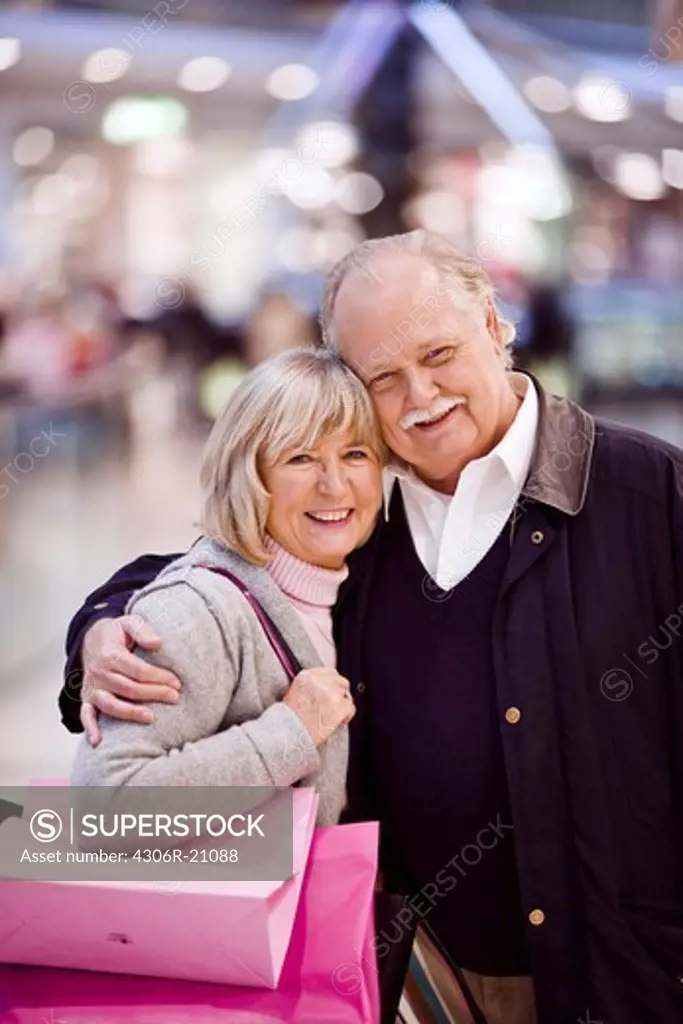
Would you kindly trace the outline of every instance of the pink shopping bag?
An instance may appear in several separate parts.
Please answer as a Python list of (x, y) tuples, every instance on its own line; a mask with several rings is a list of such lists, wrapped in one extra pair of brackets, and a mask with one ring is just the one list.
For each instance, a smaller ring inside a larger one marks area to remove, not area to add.
[[(81, 969), (273, 988), (277, 986), (290, 942), (315, 826), (318, 797), (312, 788), (293, 789), (293, 877), (285, 882), (208, 881), (175, 883), (138, 881), (41, 881), (0, 878), (0, 963), (7, 963)], [(28, 828), (25, 818), (9, 818), (0, 824), (0, 843), (5, 851), (12, 845), (21, 850)]]
[(316, 830), (291, 942), (277, 991), (271, 991), (147, 978), (13, 966), (0, 966), (0, 1024), (166, 1024), (375, 1024), (380, 1020), (376, 961), (374, 951), (373, 897), (377, 863), (378, 832), (376, 823), (363, 823)]

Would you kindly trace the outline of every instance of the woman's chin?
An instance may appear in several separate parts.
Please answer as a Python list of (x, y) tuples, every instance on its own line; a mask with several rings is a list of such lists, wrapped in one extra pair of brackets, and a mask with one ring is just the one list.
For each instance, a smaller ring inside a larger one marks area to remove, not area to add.
[(308, 560), (315, 564), (330, 568), (341, 568), (347, 557), (359, 544), (357, 529), (348, 528), (344, 531), (333, 534), (328, 537), (319, 537), (311, 538), (311, 543), (307, 546)]
[(318, 565), (332, 569), (338, 569), (342, 567), (348, 555), (354, 550), (354, 546), (347, 544), (338, 543), (334, 545), (317, 546), (315, 552), (311, 552), (311, 561)]

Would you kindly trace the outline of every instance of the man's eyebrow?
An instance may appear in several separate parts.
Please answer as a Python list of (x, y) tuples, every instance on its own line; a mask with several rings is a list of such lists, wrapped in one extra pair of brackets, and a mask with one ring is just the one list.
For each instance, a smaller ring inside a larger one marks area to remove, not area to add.
[[(417, 347), (416, 353), (419, 357), (434, 347), (452, 345), (453, 341), (445, 338), (443, 335), (439, 334), (420, 343)], [(400, 368), (385, 363), (376, 369), (361, 367), (370, 380), (387, 372), (399, 372)]]
[(367, 382), (371, 383), (373, 381), (384, 374), (398, 372), (395, 368), (388, 366), (383, 366), (378, 368), (375, 370), (371, 370), (367, 372)]
[(453, 340), (446, 337), (442, 334), (439, 334), (427, 339), (419, 345), (417, 351), (421, 353), (432, 348), (440, 346), (447, 346), (453, 344)]

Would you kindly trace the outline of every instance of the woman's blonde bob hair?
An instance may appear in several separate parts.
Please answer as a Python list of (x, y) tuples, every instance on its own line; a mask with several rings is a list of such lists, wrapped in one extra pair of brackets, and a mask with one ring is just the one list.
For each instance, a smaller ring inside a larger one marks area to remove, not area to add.
[(367, 445), (377, 456), (382, 466), (386, 460), (386, 452), (366, 389), (357, 376), (334, 354), (327, 350), (300, 347), (286, 350), (266, 359), (249, 372), (236, 388), (214, 426), (205, 447), (200, 475), (205, 498), (200, 525), (204, 535), (216, 540), (254, 564), (264, 566), (273, 558), (265, 546), (265, 531), (270, 499), (259, 471), (260, 465), (274, 463), (286, 450), (314, 448), (323, 437), (340, 430), (351, 430), (355, 443)]

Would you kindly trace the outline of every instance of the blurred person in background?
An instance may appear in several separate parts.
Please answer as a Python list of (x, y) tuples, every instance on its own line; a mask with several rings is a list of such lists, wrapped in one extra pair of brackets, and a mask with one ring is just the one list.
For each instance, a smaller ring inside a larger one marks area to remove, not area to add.
[[(495, 1024), (576, 1024), (577, 1020), (644, 1024), (677, 1024), (683, 1017), (683, 660), (679, 638), (683, 621), (683, 453), (647, 435), (595, 419), (570, 400), (549, 395), (531, 376), (514, 371), (509, 353), (515, 329), (500, 313), (487, 273), (434, 233), (420, 232), (362, 243), (334, 268), (328, 280), (322, 315), (325, 347), (340, 354), (367, 387), (392, 457), (385, 473), (385, 509), (369, 542), (354, 555), (334, 615), (339, 671), (351, 680), (357, 712), (351, 727), (348, 818), (381, 820), (385, 887), (408, 893), (420, 927), (418, 951), (457, 1024), (471, 1020), (461, 988)], [(67, 682), (59, 700), (65, 724), (75, 732), (82, 727), (75, 702), (84, 674), (94, 683), (88, 699), (107, 713), (138, 720), (144, 713), (141, 661), (130, 662), (130, 625), (118, 618), (134, 591), (148, 583), (173, 557), (147, 556), (126, 567), (90, 597), (73, 621), (68, 640)], [(648, 665), (635, 682), (624, 663)], [(146, 634), (143, 645), (153, 649), (160, 639)], [(91, 727), (92, 707), (82, 717)]]
[(67, 302), (68, 320), (71, 334), (70, 371), (73, 378), (84, 377), (113, 360), (119, 351), (121, 338), (120, 325), (120, 312), (117, 307), (115, 293), (100, 281), (88, 282), (73, 289)]
[(170, 357), (183, 356), (196, 368), (205, 364), (207, 360), (215, 356), (218, 344), (218, 328), (207, 315), (196, 293), (188, 287), (184, 287), (180, 303), (163, 310), (153, 322), (154, 326), (165, 339)]
[(566, 288), (556, 283), (541, 282), (530, 285), (527, 308), (518, 333), (520, 344), (515, 353), (517, 366), (535, 374), (546, 387), (559, 393), (573, 395), (576, 389), (572, 371), (574, 364), (575, 323), (567, 306)]
[(11, 315), (10, 311), (11, 307), (10, 303), (7, 299), (0, 307), (0, 400), (19, 397), (24, 392), (26, 387), (22, 372), (18, 369), (8, 350), (7, 340), (8, 330)]
[(317, 325), (314, 320), (309, 316), (284, 292), (277, 291), (266, 293), (262, 296), (250, 318), (248, 328), (248, 348), (251, 362), (255, 364), (272, 354), (290, 347), (295, 344), (312, 343), (318, 339)]
[(178, 305), (165, 309), (155, 318), (147, 323), (147, 328), (156, 332), (164, 339), (167, 354), (186, 418), (191, 423), (204, 422), (206, 418), (202, 403), (202, 381), (220, 364), (226, 359), (241, 364), (245, 357), (243, 332), (236, 326), (219, 325), (207, 315), (198, 296), (192, 288), (183, 284), (181, 301)]
[(53, 427), (61, 436), (59, 447), (63, 454), (69, 453), (81, 463), (94, 464), (109, 443), (112, 402), (126, 386), (116, 362), (120, 346), (118, 326), (111, 318), (111, 310), (105, 306), (97, 284), (77, 283), (63, 296), (40, 296), (31, 304), (27, 302), (13, 311), (9, 319), (6, 349), (6, 369), (21, 385), (23, 401), (15, 409), (18, 451), (30, 450), (31, 441), (45, 428)]
[(70, 409), (70, 391), (74, 376), (74, 339), (64, 298), (57, 296), (40, 295), (14, 307), (8, 321), (5, 350), (6, 354), (5, 366), (8, 373), (21, 389), (21, 401), (14, 410), (14, 454), (30, 451), (34, 438), (40, 438), (44, 428), (60, 436), (59, 446), (62, 451), (73, 449), (74, 435), (68, 436), (73, 419)]
[(72, 370), (72, 340), (63, 299), (56, 297), (39, 297), (32, 305), (28, 303), (16, 309), (11, 316), (7, 327), (6, 348), (7, 363), (13, 373), (23, 381), (27, 394), (35, 400), (51, 400), (67, 392)]
[[(348, 574), (345, 558), (371, 534), (381, 501), (382, 445), (367, 392), (348, 368), (330, 353), (296, 348), (261, 363), (241, 382), (216, 424), (208, 441), (202, 467), (205, 501), (202, 522), (204, 537), (133, 598), (127, 610), (142, 634), (158, 633), (162, 648), (147, 658), (158, 670), (145, 677), (181, 685), (173, 701), (159, 705), (151, 725), (101, 718), (102, 742), (93, 747), (82, 740), (71, 778), (74, 785), (229, 785), (288, 786), (301, 782), (315, 787), (320, 794), (319, 825), (336, 824), (344, 806), (348, 748), (347, 726), (354, 712), (348, 681), (336, 672), (331, 612), (339, 587)], [(290, 684), (258, 619), (229, 573), (251, 592), (284, 638), (301, 669)], [(120, 672), (135, 664), (134, 654), (125, 653)]]

